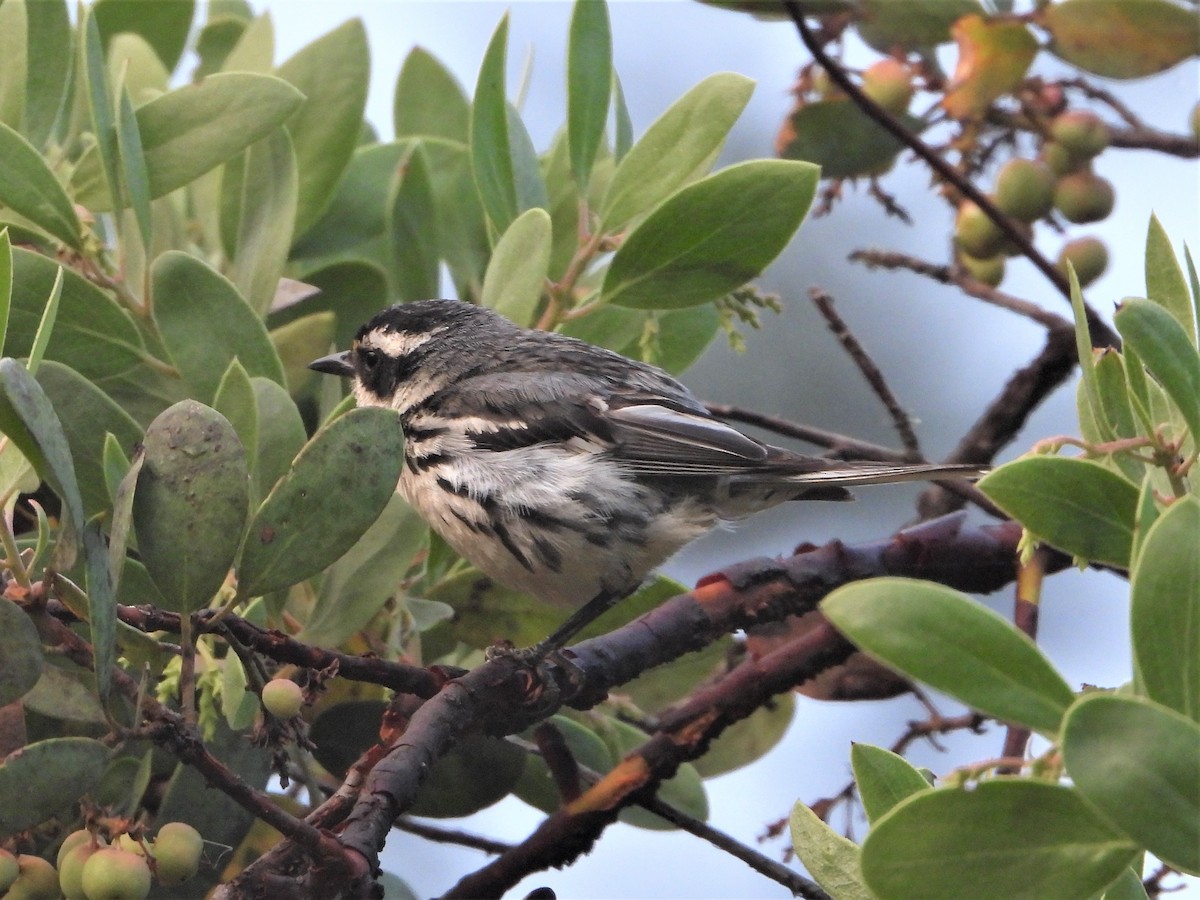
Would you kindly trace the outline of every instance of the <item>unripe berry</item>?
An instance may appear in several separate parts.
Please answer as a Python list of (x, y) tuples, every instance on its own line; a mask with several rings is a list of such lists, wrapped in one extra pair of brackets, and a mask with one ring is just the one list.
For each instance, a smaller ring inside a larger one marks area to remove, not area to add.
[(108, 842), (102, 837), (94, 834), (86, 829), (81, 829), (71, 833), (64, 839), (57, 852), (56, 865), (61, 869), (63, 860), (70, 851), (85, 842), (94, 843), (106, 846)]
[(1081, 287), (1090, 284), (1102, 275), (1108, 265), (1108, 252), (1104, 243), (1095, 237), (1086, 237), (1073, 240), (1064, 245), (1058, 256), (1057, 266), (1066, 275), (1068, 262), (1073, 266)]
[(147, 896), (151, 887), (151, 873), (145, 857), (120, 849), (112, 847), (102, 849), (91, 855), (84, 866), (82, 880), (84, 892), (88, 900), (141, 900)]
[(273, 715), (279, 718), (290, 718), (298, 714), (303, 704), (303, 692), (299, 685), (287, 678), (275, 678), (264, 685), (261, 696), (264, 707)]
[(997, 225), (972, 201), (964, 200), (958, 209), (955, 225), (954, 238), (959, 247), (966, 253), (979, 259), (991, 256), (1001, 248), (1004, 236)]
[(905, 112), (915, 93), (911, 71), (907, 65), (893, 58), (888, 58), (875, 63), (863, 73), (862, 89), (864, 93), (885, 109), (895, 113)]
[(1093, 113), (1083, 110), (1074, 110), (1060, 114), (1051, 123), (1050, 132), (1053, 139), (1068, 149), (1075, 158), (1086, 159), (1093, 158), (1106, 148), (1109, 142), (1109, 130), (1100, 118)]
[(160, 883), (169, 886), (181, 884), (195, 875), (198, 869), (203, 849), (203, 839), (197, 830), (188, 824), (180, 822), (171, 822), (162, 826), (155, 840), (154, 849), (157, 876)]
[(1044, 163), (1027, 159), (1016, 158), (1008, 161), (998, 172), (995, 190), (995, 200), (997, 207), (1007, 214), (1023, 222), (1030, 223), (1047, 215), (1053, 206), (1055, 183), (1054, 173)]
[(988, 258), (980, 259), (964, 254), (960, 254), (959, 260), (971, 277), (993, 287), (998, 286), (1003, 279), (1006, 265), (1006, 260), (1002, 252)]
[(7, 850), (0, 849), (0, 892), (6, 891), (17, 878), (20, 873), (20, 867), (16, 856)]
[(83, 885), (83, 870), (89, 858), (105, 846), (92, 840), (78, 842), (59, 858), (59, 882), (62, 893), (69, 900), (87, 900)]
[(1075, 157), (1067, 148), (1060, 144), (1052, 141), (1048, 141), (1042, 145), (1039, 154), (1039, 158), (1050, 170), (1056, 176), (1062, 176), (1079, 170), (1086, 165), (1086, 160), (1081, 160)]
[(1103, 220), (1112, 212), (1115, 201), (1115, 193), (1111, 183), (1089, 171), (1082, 171), (1062, 177), (1056, 184), (1054, 195), (1054, 205), (1068, 221), (1079, 224), (1083, 224)]
[(17, 857), (19, 873), (4, 896), (6, 900), (56, 900), (60, 895), (58, 875), (54, 866), (44, 859), (32, 855), (22, 854)]

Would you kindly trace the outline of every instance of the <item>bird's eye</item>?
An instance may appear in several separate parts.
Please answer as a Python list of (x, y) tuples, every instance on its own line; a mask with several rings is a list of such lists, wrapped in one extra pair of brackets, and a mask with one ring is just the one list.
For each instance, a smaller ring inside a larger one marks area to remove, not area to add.
[(359, 353), (359, 359), (363, 368), (368, 372), (374, 370), (378, 365), (383, 357), (378, 350), (372, 349), (362, 349)]

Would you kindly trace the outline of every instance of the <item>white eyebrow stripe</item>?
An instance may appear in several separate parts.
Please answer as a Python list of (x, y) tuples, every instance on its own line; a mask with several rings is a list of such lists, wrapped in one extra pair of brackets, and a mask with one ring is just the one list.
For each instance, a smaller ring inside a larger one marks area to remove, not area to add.
[(393, 358), (402, 358), (408, 355), (431, 340), (446, 329), (445, 327), (418, 333), (376, 330), (364, 336), (360, 344), (367, 347), (376, 349)]

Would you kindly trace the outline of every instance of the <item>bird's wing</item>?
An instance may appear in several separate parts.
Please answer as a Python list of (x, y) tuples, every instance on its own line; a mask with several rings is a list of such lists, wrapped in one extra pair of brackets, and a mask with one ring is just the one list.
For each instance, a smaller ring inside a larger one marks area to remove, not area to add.
[(696, 413), (657, 403), (646, 402), (606, 409), (603, 415), (612, 434), (615, 455), (638, 471), (648, 474), (681, 475), (715, 475), (740, 473), (766, 463), (769, 455), (767, 447), (706, 414)]

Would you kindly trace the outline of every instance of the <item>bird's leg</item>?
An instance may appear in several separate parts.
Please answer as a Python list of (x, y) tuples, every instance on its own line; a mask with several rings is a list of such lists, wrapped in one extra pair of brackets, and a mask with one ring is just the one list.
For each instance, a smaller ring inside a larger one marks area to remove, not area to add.
[(534, 664), (559, 655), (559, 651), (582, 630), (632, 592), (623, 592), (603, 591), (576, 610), (553, 632), (546, 638), (531, 647), (509, 650), (499, 647), (490, 648), (487, 652), (488, 657), (508, 655), (527, 663)]

